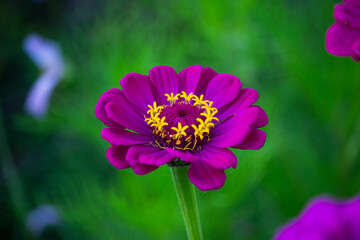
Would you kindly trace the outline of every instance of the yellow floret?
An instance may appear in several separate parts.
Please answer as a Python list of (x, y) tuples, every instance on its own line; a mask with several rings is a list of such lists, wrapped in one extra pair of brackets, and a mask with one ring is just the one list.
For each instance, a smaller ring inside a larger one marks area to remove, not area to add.
[(178, 127), (176, 128), (177, 127), (172, 127), (171, 129), (177, 132), (174, 136), (173, 134), (174, 139), (177, 139), (181, 137), (186, 137), (186, 135), (187, 135), (185, 131), (189, 126), (185, 125), (183, 128), (182, 125), (179, 121), (178, 123)]

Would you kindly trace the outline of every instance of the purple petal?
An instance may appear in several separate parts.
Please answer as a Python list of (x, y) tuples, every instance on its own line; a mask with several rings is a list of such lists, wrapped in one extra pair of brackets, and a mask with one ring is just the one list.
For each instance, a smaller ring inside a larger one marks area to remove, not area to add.
[(201, 76), (200, 79), (196, 88), (195, 94), (198, 96), (203, 95), (201, 94), (205, 95), (207, 88), (207, 87), (209, 83), (218, 73), (216, 72), (212, 69), (206, 66), (206, 67), (203, 68), (201, 72)]
[(268, 123), (268, 119), (267, 115), (263, 109), (261, 107), (257, 106), (253, 106), (253, 107), (258, 108), (259, 111), (257, 120), (252, 124), (251, 123), (251, 127), (256, 128), (260, 128), (266, 126)]
[(120, 125), (109, 118), (106, 113), (105, 109), (105, 105), (111, 102), (117, 103), (121, 102), (121, 96), (124, 96), (123, 91), (119, 89), (114, 88), (107, 91), (102, 95), (98, 101), (95, 111), (95, 114), (97, 117), (99, 119), (106, 125), (110, 127), (117, 127)]
[(176, 72), (172, 67), (166, 66), (159, 66), (152, 68), (149, 72), (149, 76), (155, 87), (160, 95), (160, 99), (162, 99), (161, 103), (166, 103), (166, 97), (163, 95), (172, 93), (177, 94), (179, 89), (179, 82), (178, 77)]
[(163, 149), (159, 148), (156, 148), (156, 151), (149, 153), (144, 153), (140, 154), (139, 163), (148, 165), (157, 166), (157, 167), (171, 162), (175, 160), (176, 158)]
[(109, 103), (105, 106), (105, 110), (109, 118), (123, 127), (143, 134), (148, 135), (152, 135), (152, 131), (151, 129), (146, 123), (143, 118), (142, 118), (132, 110), (131, 106), (127, 103), (125, 99), (123, 97), (123, 102), (122, 100), (121, 104), (115, 103)]
[(327, 238), (323, 236), (323, 235), (319, 230), (313, 229), (299, 229), (295, 226), (290, 226), (290, 227), (286, 229), (280, 234), (276, 237), (275, 236), (275, 240), (327, 240)]
[(349, 202), (348, 202), (344, 208), (344, 211), (343, 216), (346, 222), (349, 226), (348, 230), (351, 237), (351, 239), (360, 239), (360, 196), (357, 196)]
[(157, 169), (158, 167), (139, 163), (139, 158), (141, 154), (147, 153), (151, 153), (157, 150), (156, 149), (156, 148), (152, 146), (135, 145), (137, 146), (131, 146), (128, 151), (126, 157), (126, 161), (130, 163), (131, 167), (136, 174), (140, 175), (144, 175)]
[(220, 189), (224, 184), (226, 179), (226, 176), (224, 170), (216, 169), (201, 161), (196, 161), (198, 162), (191, 163), (188, 172), (188, 176), (190, 181), (197, 187), (201, 190), (204, 191)]
[(310, 203), (301, 220), (300, 224), (309, 228), (316, 229), (324, 233), (331, 233), (335, 239), (344, 239), (343, 235), (345, 232), (337, 230), (340, 228), (342, 219), (340, 213), (341, 215), (341, 206), (339, 204), (335, 203), (333, 199), (323, 197), (325, 198), (320, 198), (316, 199), (311, 203)]
[(124, 129), (112, 127), (104, 128), (101, 132), (101, 137), (106, 140), (112, 145), (125, 145), (144, 144), (149, 144), (152, 140), (153, 139), (149, 136), (138, 134), (128, 131)]
[(358, 40), (354, 43), (353, 47), (353, 51), (354, 51), (352, 55), (353, 59), (356, 61), (360, 61), (360, 40)]
[(184, 91), (187, 93), (194, 93), (197, 85), (201, 76), (202, 68), (202, 66), (200, 65), (193, 65), (184, 69), (178, 74), (179, 82), (179, 92)]
[(60, 80), (62, 76), (57, 70), (49, 69), (43, 73), (39, 76), (29, 92), (25, 102), (25, 110), (31, 115), (37, 119), (40, 119), (45, 117), (47, 113), (50, 100), (53, 91), (56, 86)]
[(242, 84), (240, 81), (240, 79), (233, 75), (222, 73), (223, 74), (219, 74), (212, 79), (209, 83), (206, 90), (205, 99), (209, 100), (214, 102), (214, 107), (219, 108), (226, 105), (227, 104), (234, 100), (239, 94)]
[(341, 56), (349, 56), (353, 54), (353, 47), (356, 41), (360, 40), (360, 30), (351, 28), (341, 23), (334, 23), (328, 30), (326, 36), (326, 48), (329, 53), (334, 55)]
[(237, 159), (236, 157), (232, 151), (226, 148), (218, 148), (213, 146), (209, 146), (211, 147), (205, 145), (201, 150), (201, 157), (203, 161), (212, 167), (216, 168), (217, 169), (223, 169), (221, 170), (227, 169), (231, 167), (235, 169), (237, 165)]
[(250, 106), (255, 103), (258, 99), (259, 95), (257, 91), (253, 89), (247, 88), (245, 88), (240, 90), (240, 94), (238, 95), (236, 99), (229, 104), (219, 109), (217, 116), (220, 120), (224, 119), (234, 114), (236, 114), (240, 111)]
[(251, 107), (241, 111), (233, 117), (221, 123), (217, 124), (211, 133), (211, 138), (208, 144), (212, 146), (216, 146), (221, 148), (225, 148), (231, 146), (237, 145), (243, 142), (251, 130), (250, 126), (255, 123), (258, 118), (259, 113), (259, 109), (255, 107)]
[(53, 70), (57, 70), (62, 76), (64, 72), (64, 62), (61, 49), (59, 45), (56, 42), (43, 37), (37, 34), (32, 33), (27, 36), (24, 41), (23, 45), (23, 49), (39, 68), (45, 71), (52, 69)]
[(244, 140), (242, 143), (234, 146), (231, 146), (231, 148), (246, 150), (249, 149), (253, 150), (257, 150), (263, 147), (266, 140), (266, 134), (264, 131), (257, 129), (252, 128), (250, 133)]
[(337, 21), (342, 23), (352, 28), (360, 28), (360, 6), (358, 6), (351, 4), (337, 4), (335, 7), (334, 12), (334, 16)]
[(166, 151), (170, 153), (173, 157), (179, 158), (181, 160), (185, 162), (191, 163), (192, 162), (198, 161), (200, 160), (200, 156), (197, 152), (181, 151), (174, 149), (170, 148), (166, 148)]
[(350, 4), (353, 4), (359, 6), (360, 6), (360, 0), (344, 0), (342, 1), (346, 2)]
[(148, 109), (147, 105), (151, 105), (154, 101), (155, 90), (153, 84), (150, 80), (148, 76), (136, 73), (129, 73), (122, 79), (120, 83), (123, 89), (125, 95), (127, 99), (139, 113), (144, 114), (146, 113)]
[(129, 168), (130, 166), (130, 165), (125, 159), (129, 146), (112, 146), (107, 150), (106, 155), (106, 156), (109, 161), (115, 168), (120, 169)]

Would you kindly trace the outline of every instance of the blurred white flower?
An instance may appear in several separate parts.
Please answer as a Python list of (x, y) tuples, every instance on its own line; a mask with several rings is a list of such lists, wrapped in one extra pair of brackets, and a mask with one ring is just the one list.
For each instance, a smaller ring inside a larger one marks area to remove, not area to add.
[(49, 226), (56, 226), (61, 224), (61, 216), (58, 210), (55, 206), (49, 205), (41, 205), (28, 213), (27, 217), (27, 221), (26, 223), (28, 231), (32, 233), (35, 236), (40, 236), (43, 231)]
[(42, 118), (46, 115), (51, 95), (55, 87), (64, 75), (65, 69), (63, 57), (59, 45), (53, 41), (42, 37), (36, 34), (30, 34), (25, 38), (23, 46), (24, 50), (39, 68), (42, 73), (33, 85), (25, 102), (25, 110), (34, 117), (38, 119)]

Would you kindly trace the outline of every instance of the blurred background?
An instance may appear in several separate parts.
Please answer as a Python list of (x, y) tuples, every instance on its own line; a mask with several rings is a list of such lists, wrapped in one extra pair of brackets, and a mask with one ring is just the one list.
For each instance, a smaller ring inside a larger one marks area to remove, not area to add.
[[(147, 73), (155, 65), (170, 65), (177, 71), (194, 64), (208, 66), (219, 72), (234, 74), (241, 79), (245, 87), (257, 89), (260, 95), (258, 103), (269, 115), (269, 124), (265, 129), (268, 135), (266, 145), (259, 151), (236, 151), (239, 161), (237, 169), (227, 171), (227, 180), (224, 187), (217, 191), (204, 192), (196, 190), (205, 239), (270, 239), (279, 227), (298, 214), (311, 197), (324, 194), (342, 198), (352, 197), (360, 191), (360, 97), (360, 66), (350, 58), (340, 58), (329, 55), (324, 49), (324, 39), (327, 28), (334, 22), (332, 11), (336, 1), (306, 0), (241, 0), (237, 1), (131, 0), (114, 1), (106, 0), (6, 0), (0, 2), (0, 97), (1, 107), (0, 130), (1, 169), (0, 174), (0, 231), (3, 239), (186, 239), (186, 234), (168, 166), (144, 176), (138, 176), (130, 170), (115, 170), (104, 156), (109, 144), (99, 137), (103, 125), (93, 114), (99, 96), (111, 88), (117, 88), (122, 77), (129, 72)], [(48, 108), (36, 105), (45, 101), (46, 93), (51, 96)], [(33, 87), (37, 79), (48, 87)], [(36, 101), (29, 98), (38, 94), (44, 96)], [(31, 106), (43, 107), (37, 112)]]

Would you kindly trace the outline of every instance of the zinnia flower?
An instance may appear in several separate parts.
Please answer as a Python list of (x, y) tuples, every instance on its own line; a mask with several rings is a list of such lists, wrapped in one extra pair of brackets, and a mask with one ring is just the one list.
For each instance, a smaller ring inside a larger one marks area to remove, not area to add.
[(347, 201), (340, 201), (327, 197), (319, 197), (311, 201), (301, 215), (280, 230), (275, 238), (277, 240), (360, 240), (360, 195), (351, 200)]
[(338, 21), (330, 27), (327, 32), (326, 37), (326, 48), (329, 53), (338, 56), (352, 56), (355, 61), (360, 61), (360, 0), (344, 0), (345, 3), (339, 4), (336, 5), (334, 11), (334, 18)]
[(236, 156), (228, 147), (239, 149), (260, 149), (264, 144), (267, 134), (257, 128), (264, 127), (268, 122), (267, 116), (262, 108), (252, 105), (258, 100), (258, 92), (252, 89), (241, 89), (242, 85), (238, 77), (224, 73), (219, 74), (210, 68), (194, 65), (183, 70), (178, 74), (170, 66), (159, 66), (151, 69), (148, 76), (136, 73), (129, 73), (121, 81), (122, 90), (116, 89), (110, 89), (101, 96), (96, 107), (95, 114), (107, 127), (101, 131), (101, 136), (112, 145), (107, 151), (106, 156), (113, 166), (119, 169), (131, 167), (136, 174), (146, 174), (165, 164), (178, 165), (189, 164), (188, 176), (191, 182), (203, 191), (221, 188), (226, 180), (225, 169), (236, 168), (237, 164)]

